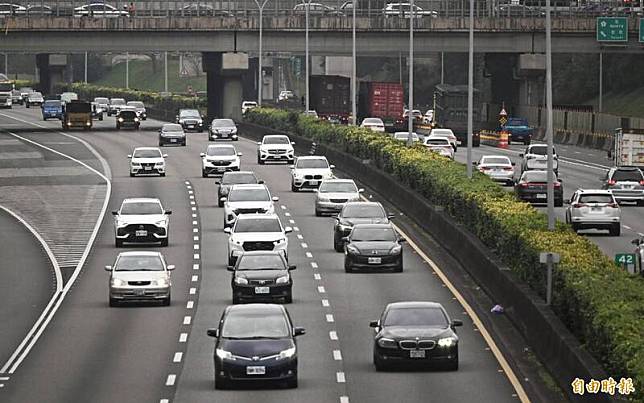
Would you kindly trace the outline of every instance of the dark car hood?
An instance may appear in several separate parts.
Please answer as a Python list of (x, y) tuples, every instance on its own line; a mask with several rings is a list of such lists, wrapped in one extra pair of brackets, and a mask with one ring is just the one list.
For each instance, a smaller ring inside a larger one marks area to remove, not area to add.
[(361, 253), (366, 254), (372, 254), (372, 251), (376, 251), (380, 252), (380, 254), (384, 253), (388, 253), (397, 243), (390, 241), (366, 241), (364, 242), (351, 242), (351, 245), (357, 248)]
[(412, 339), (417, 337), (422, 338), (432, 338), (447, 337), (454, 334), (453, 333), (450, 328), (420, 327), (405, 327), (394, 326), (390, 327), (386, 327), (380, 331), (380, 335), (383, 337), (398, 339), (410, 338)]
[(252, 358), (253, 356), (262, 357), (278, 354), (282, 351), (287, 349), (293, 346), (293, 342), (289, 338), (281, 339), (264, 339), (242, 340), (233, 340), (222, 338), (216, 347), (230, 352), (235, 355)]
[(252, 280), (274, 280), (289, 273), (287, 270), (243, 270), (236, 272), (236, 276), (246, 278)]
[(382, 218), (342, 218), (341, 222), (348, 224), (348, 225), (367, 224), (384, 224), (389, 222), (390, 221), (386, 218), (380, 217)]

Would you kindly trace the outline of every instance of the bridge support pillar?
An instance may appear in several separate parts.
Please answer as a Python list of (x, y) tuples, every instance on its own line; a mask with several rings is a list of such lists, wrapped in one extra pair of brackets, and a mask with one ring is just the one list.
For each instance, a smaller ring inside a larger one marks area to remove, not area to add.
[(524, 105), (542, 105), (545, 103), (544, 88), (545, 66), (545, 54), (520, 54), (517, 63), (516, 70), (516, 75), (520, 79), (519, 96), (519, 104)]
[(237, 120), (241, 120), (242, 86), (242, 75), (248, 68), (248, 55), (244, 53), (235, 53), (203, 52), (203, 69), (207, 74), (208, 119), (223, 117), (230, 118)]
[(57, 84), (65, 82), (66, 71), (69, 65), (67, 55), (51, 54), (36, 54), (36, 64), (38, 69), (40, 90), (44, 94), (52, 94), (55, 92), (54, 88)]

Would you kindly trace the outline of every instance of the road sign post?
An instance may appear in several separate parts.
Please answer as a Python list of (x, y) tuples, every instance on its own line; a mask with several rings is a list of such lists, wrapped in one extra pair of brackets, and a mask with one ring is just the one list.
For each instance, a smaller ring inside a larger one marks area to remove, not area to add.
[(553, 275), (554, 265), (560, 263), (560, 255), (556, 253), (546, 252), (541, 252), (539, 258), (540, 256), (540, 263), (546, 264), (547, 270), (546, 298), (546, 304), (550, 305), (552, 301), (552, 297)]
[(628, 21), (627, 17), (597, 17), (596, 38), (598, 42), (628, 42)]
[(639, 41), (640, 43), (644, 42), (644, 19), (639, 19)]
[(635, 263), (636, 265), (636, 255), (633, 253), (619, 253), (615, 255), (615, 263), (632, 274), (636, 273)]

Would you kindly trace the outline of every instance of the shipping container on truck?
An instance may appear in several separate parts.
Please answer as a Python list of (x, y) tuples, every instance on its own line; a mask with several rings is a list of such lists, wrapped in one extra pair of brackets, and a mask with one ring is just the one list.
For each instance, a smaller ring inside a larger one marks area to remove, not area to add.
[[(467, 145), (468, 95), (468, 87), (464, 85), (437, 84), (434, 93), (435, 101), (434, 118), (438, 127), (451, 129), (459, 142), (463, 145)], [(472, 146), (478, 147), (480, 143), (479, 133), (483, 125), (481, 119), (482, 112), (482, 107), (480, 91), (475, 88), (473, 90), (473, 121)]]
[(339, 118), (342, 123), (347, 123), (351, 110), (350, 79), (342, 76), (322, 75), (311, 75), (309, 81), (309, 101), (310, 109), (316, 111), (319, 117), (323, 119), (334, 118)]
[(627, 129), (619, 128), (615, 130), (614, 155), (615, 166), (636, 166), (644, 170), (644, 129)]
[(358, 98), (358, 116), (359, 120), (370, 117), (374, 117), (381, 118), (385, 124), (386, 129), (393, 129), (395, 121), (401, 117), (404, 109), (404, 94), (402, 85), (397, 82), (360, 82)]

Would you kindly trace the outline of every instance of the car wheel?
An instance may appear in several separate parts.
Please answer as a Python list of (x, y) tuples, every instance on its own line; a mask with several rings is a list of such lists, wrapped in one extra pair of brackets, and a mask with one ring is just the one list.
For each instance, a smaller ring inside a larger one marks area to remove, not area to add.
[(216, 390), (228, 389), (229, 387), (229, 382), (226, 380), (217, 376), (215, 376), (214, 381), (214, 385)]
[(109, 300), (109, 305), (110, 307), (114, 307), (118, 306), (118, 301), (115, 299), (110, 297)]
[(130, 177), (135, 177), (135, 174), (131, 172), (130, 173)]
[(239, 304), (241, 303), (241, 299), (240, 298), (233, 295), (232, 298), (232, 304)]
[(184, 146), (186, 146), (186, 142), (185, 140), (182, 144), (182, 146), (186, 147)]
[(294, 389), (298, 387), (298, 378), (296, 377), (294, 377), (286, 381), (286, 387), (292, 389)]
[(344, 265), (345, 271), (346, 273), (350, 273), (352, 272), (352, 268), (350, 262), (345, 257)]
[(343, 242), (342, 242), (334, 236), (333, 244), (335, 252), (343, 252)]
[(47, 118), (43, 117), (43, 121), (47, 121)]
[(99, 121), (103, 121), (103, 115), (100, 115), (99, 117)]
[(530, 145), (530, 141), (531, 143), (530, 139), (526, 139), (525, 141), (524, 139), (524, 145)]
[(169, 244), (169, 236), (161, 240), (161, 246), (163, 247), (167, 247)]
[(259, 165), (264, 165), (265, 163), (265, 161), (260, 159), (257, 160), (259, 161), (257, 161)]
[(609, 231), (609, 234), (612, 236), (620, 236), (621, 232), (621, 226), (618, 222), (617, 224), (613, 224)]
[(572, 230), (576, 233), (579, 231), (579, 227), (577, 223), (573, 222), (572, 221), (571, 226)]
[(208, 176), (205, 170), (202, 170), (202, 177), (204, 178), (208, 177)]
[(403, 271), (403, 266), (402, 261), (399, 266), (396, 267), (394, 271), (398, 273), (404, 272)]
[(171, 304), (171, 297), (169, 294), (168, 297), (162, 300), (162, 305), (165, 306), (170, 306)]
[(115, 239), (115, 247), (118, 248), (122, 247), (123, 245), (123, 240), (116, 238)]
[(374, 353), (373, 358), (373, 363), (375, 368), (377, 372), (385, 371), (387, 368), (386, 364)]
[(297, 192), (299, 191), (299, 187), (298, 189), (292, 182), (291, 187), (291, 191), (293, 192)]
[(554, 206), (557, 207), (563, 207), (563, 199), (559, 199), (555, 200)]
[(26, 105), (26, 108), (30, 108), (30, 104), (28, 102)]
[(644, 200), (638, 200), (637, 202), (637, 206), (641, 207), (644, 206)]
[(284, 302), (289, 304), (293, 302), (292, 293), (288, 295), (283, 299), (286, 301)]
[(459, 365), (458, 354), (455, 359), (446, 364), (446, 369), (449, 371), (457, 371), (459, 367)]
[(315, 216), (320, 217), (322, 216), (322, 213), (317, 209), (315, 209)]
[(116, 127), (116, 130), (120, 130), (121, 128), (118, 124)]
[(287, 164), (289, 165), (293, 165), (294, 163), (294, 159), (289, 159), (291, 160), (287, 160)]
[(218, 207), (223, 207), (224, 205), (224, 203), (223, 202), (219, 200), (218, 203)]

